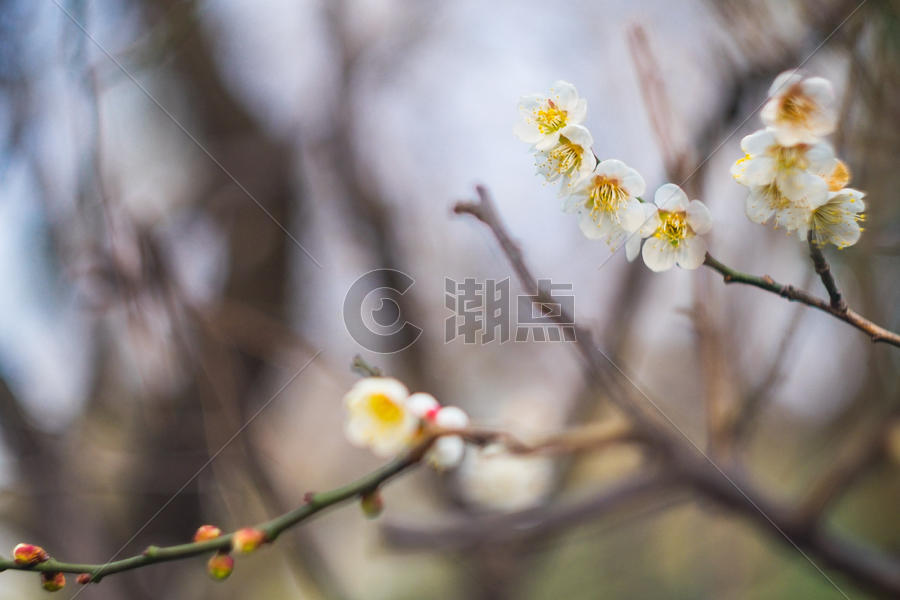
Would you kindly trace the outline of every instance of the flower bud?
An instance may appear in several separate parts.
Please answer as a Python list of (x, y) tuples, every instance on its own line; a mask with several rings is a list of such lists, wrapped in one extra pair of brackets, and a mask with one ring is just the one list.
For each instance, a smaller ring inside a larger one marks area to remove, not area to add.
[(360, 502), (360, 506), (365, 516), (370, 519), (377, 518), (382, 513), (384, 505), (381, 494), (377, 490), (363, 495), (362, 496)]
[(197, 529), (193, 539), (194, 542), (202, 542), (211, 540), (219, 537), (222, 533), (221, 529), (212, 525), (203, 525)]
[(216, 553), (208, 560), (207, 568), (208, 573), (213, 580), (223, 580), (229, 577), (233, 570), (234, 564), (234, 560), (229, 554)]
[(91, 582), (91, 575), (88, 573), (82, 573), (76, 576), (76, 582), (83, 585), (87, 584)]
[(64, 574), (61, 572), (43, 572), (41, 575), (41, 581), (43, 589), (52, 592), (58, 591), (64, 588), (66, 583)]
[(31, 566), (45, 561), (49, 559), (48, 553), (40, 547), (31, 544), (21, 543), (16, 545), (13, 551), (13, 557), (15, 562), (20, 565)]
[(255, 550), (266, 541), (266, 537), (265, 533), (258, 529), (252, 528), (243, 528), (236, 531), (233, 535), (232, 542), (232, 546), (235, 552), (247, 554)]

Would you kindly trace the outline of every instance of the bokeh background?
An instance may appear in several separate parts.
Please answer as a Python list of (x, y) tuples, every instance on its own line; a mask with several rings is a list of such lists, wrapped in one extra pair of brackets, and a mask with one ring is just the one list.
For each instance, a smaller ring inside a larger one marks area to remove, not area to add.
[[(0, 18), (0, 549), (33, 540), (63, 560), (103, 562), (115, 553), (186, 541), (201, 522), (233, 529), (297, 506), (307, 491), (332, 488), (379, 465), (373, 456), (348, 444), (342, 434), (342, 396), (357, 378), (349, 366), (357, 352), (410, 386), (467, 409), (477, 423), (533, 439), (575, 422), (612, 417), (601, 390), (586, 389), (574, 348), (566, 343), (445, 344), (444, 278), (504, 279), (514, 274), (485, 227), (450, 213), (454, 201), (473, 197), (476, 182), (487, 185), (537, 276), (573, 284), (576, 318), (594, 331), (603, 349), (699, 444), (711, 443), (710, 397), (721, 420), (743, 423), (727, 454), (777, 499), (797, 498), (845, 447), (865, 438), (899, 400), (898, 354), (834, 319), (751, 288), (727, 287), (711, 271), (653, 273), (581, 235), (573, 217), (562, 213), (555, 189), (537, 178), (528, 148), (512, 135), (518, 98), (565, 78), (585, 97), (597, 155), (622, 159), (643, 174), (650, 190), (678, 176), (714, 212), (711, 252), (730, 266), (822, 292), (803, 243), (744, 218), (742, 189), (727, 174), (743, 136), (760, 126), (756, 113), (774, 76), (797, 65), (834, 81), (842, 116), (832, 144), (854, 173), (853, 186), (867, 191), (868, 228), (857, 246), (827, 253), (850, 305), (890, 329), (900, 328), (900, 169), (900, 2), (883, 0), (691, 1), (172, 0), (2, 0)], [(386, 488), (383, 518), (370, 522), (353, 505), (330, 512), (244, 560), (224, 585), (208, 580), (202, 559), (155, 566), (107, 579), (79, 595), (84, 598), (840, 598), (841, 594), (796, 551), (754, 524), (686, 494), (567, 521), (538, 535), (510, 539), (465, 530), (465, 523), (486, 512), (560, 506), (595, 495), (640, 466), (643, 457), (632, 447), (561, 459), (536, 456), (498, 465), (473, 455), (458, 473), (417, 472)], [(344, 294), (358, 276), (380, 266), (400, 269), (417, 279), (401, 308), (425, 333), (411, 348), (389, 357), (370, 354), (348, 335), (340, 313)], [(889, 554), (900, 554), (900, 466), (888, 456), (868, 466), (828, 515), (829, 527)], [(0, 574), (0, 599), (44, 597), (35, 574)], [(873, 597), (837, 572), (830, 575), (853, 598)], [(221, 453), (216, 452), (267, 402), (265, 410)]]

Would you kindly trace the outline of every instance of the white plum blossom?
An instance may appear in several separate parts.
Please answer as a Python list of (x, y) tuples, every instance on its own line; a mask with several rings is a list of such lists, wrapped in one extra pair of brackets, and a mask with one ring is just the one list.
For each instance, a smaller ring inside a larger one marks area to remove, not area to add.
[(580, 228), (586, 237), (593, 239), (603, 239), (613, 248), (618, 247), (627, 234), (640, 228), (645, 219), (641, 203), (637, 198), (645, 192), (645, 183), (640, 174), (620, 160), (609, 159), (600, 162), (592, 172), (578, 182), (564, 203), (564, 211), (578, 214)]
[(501, 444), (492, 444), (484, 448), (479, 448), (467, 453), (459, 471), (459, 476), (463, 492), (469, 500), (486, 507), (507, 511), (520, 510), (540, 504), (546, 496), (553, 482), (554, 473), (552, 460), (544, 456), (523, 456), (510, 454)]
[(707, 249), (706, 241), (699, 236), (708, 232), (712, 224), (711, 216), (706, 206), (698, 200), (689, 201), (687, 196), (680, 187), (672, 183), (667, 183), (659, 188), (654, 197), (655, 208), (648, 209), (649, 221), (639, 233), (649, 233), (649, 237), (643, 246), (642, 253), (643, 259), (648, 268), (656, 272), (665, 271), (677, 265), (685, 269), (696, 269), (703, 263)]
[[(460, 436), (450, 435), (438, 438), (426, 456), (426, 460), (434, 467), (440, 470), (455, 468), (461, 461), (465, 452), (465, 442)], [(437, 426), (447, 429), (461, 429), (469, 426), (469, 416), (458, 407), (448, 406), (439, 409), (433, 419)]]
[(344, 401), (348, 416), (345, 427), (345, 433), (350, 442), (357, 446), (369, 448), (378, 456), (387, 457), (393, 456), (405, 449), (415, 437), (419, 426), (419, 419), (406, 405), (409, 393), (406, 387), (396, 379), (384, 377), (368, 377), (357, 382), (345, 396)]
[(775, 225), (805, 236), (811, 211), (821, 205), (828, 199), (829, 183), (826, 179), (836, 172), (841, 164), (834, 156), (832, 148), (824, 142), (786, 146), (779, 143), (774, 130), (770, 128), (751, 133), (742, 140), (741, 146), (746, 155), (732, 166), (731, 172), (735, 180), (751, 189), (745, 207), (747, 217), (762, 225), (774, 216)]
[(829, 243), (835, 245), (840, 249), (855, 244), (859, 239), (863, 228), (858, 224), (866, 218), (862, 213), (865, 209), (865, 204), (862, 199), (865, 194), (849, 187), (830, 193), (828, 201), (812, 212), (811, 225), (813, 239), (818, 245), (823, 246)]
[(578, 96), (575, 86), (565, 81), (557, 81), (551, 88), (549, 94), (532, 94), (521, 98), (519, 105), (522, 120), (515, 125), (514, 132), (521, 140), (533, 145), (534, 149), (540, 151), (550, 149), (558, 144), (561, 131), (569, 125), (581, 125), (586, 117), (587, 102)]
[(834, 91), (829, 81), (820, 77), (805, 78), (795, 71), (780, 74), (769, 89), (769, 98), (761, 112), (761, 117), (765, 125), (772, 128), (780, 144), (790, 146), (802, 143), (815, 143), (819, 137), (830, 134), (836, 127), (836, 107)]
[(596, 159), (591, 148), (593, 142), (592, 135), (585, 127), (578, 125), (569, 125), (560, 130), (557, 144), (545, 150), (541, 150), (536, 153), (536, 166), (539, 174), (543, 175), (550, 183), (562, 179), (564, 184), (563, 191), (593, 171), (596, 164)]

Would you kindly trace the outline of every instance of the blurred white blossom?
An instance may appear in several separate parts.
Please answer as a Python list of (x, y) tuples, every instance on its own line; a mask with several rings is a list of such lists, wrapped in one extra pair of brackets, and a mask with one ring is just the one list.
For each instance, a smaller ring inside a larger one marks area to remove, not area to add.
[(406, 405), (409, 393), (406, 387), (397, 379), (381, 377), (369, 377), (358, 381), (345, 396), (344, 400), (348, 415), (345, 431), (350, 442), (357, 446), (370, 448), (377, 456), (389, 457), (397, 454), (407, 447), (415, 437), (419, 424), (419, 419)]
[(553, 482), (553, 463), (548, 457), (516, 455), (510, 454), (501, 444), (493, 444), (484, 448), (474, 449), (467, 454), (459, 470), (459, 476), (465, 496), (471, 501), (486, 507), (506, 511), (521, 510), (540, 504), (546, 496)]
[(806, 78), (795, 72), (784, 72), (776, 78), (769, 90), (769, 98), (761, 112), (761, 117), (765, 125), (772, 128), (779, 143), (788, 146), (804, 143), (815, 143), (819, 137), (830, 134), (835, 129), (836, 117), (835, 96), (830, 82), (820, 77)]
[[(465, 453), (465, 441), (459, 436), (443, 436), (437, 439), (425, 458), (434, 467), (441, 470), (453, 468), (459, 465)], [(469, 416), (458, 407), (448, 406), (439, 409), (434, 417), (434, 423), (440, 427), (448, 429), (461, 429), (469, 426)]]
[(827, 202), (813, 211), (811, 225), (814, 241), (821, 246), (829, 243), (841, 248), (853, 245), (857, 242), (863, 229), (859, 224), (865, 217), (862, 213), (865, 209), (865, 204), (862, 199), (865, 193), (854, 189), (846, 188), (830, 193)]

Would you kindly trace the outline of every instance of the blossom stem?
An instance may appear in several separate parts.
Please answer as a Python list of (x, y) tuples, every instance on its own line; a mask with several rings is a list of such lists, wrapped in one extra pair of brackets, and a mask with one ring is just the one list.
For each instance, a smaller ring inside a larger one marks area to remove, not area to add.
[(819, 245), (815, 243), (812, 230), (810, 231), (807, 238), (811, 257), (816, 271), (819, 275), (829, 295), (832, 307), (842, 312), (846, 312), (848, 307), (839, 290), (828, 263)]
[(831, 295), (831, 302), (825, 300), (788, 284), (779, 283), (768, 276), (757, 276), (738, 271), (729, 267), (707, 254), (703, 264), (721, 274), (725, 283), (740, 283), (753, 286), (781, 296), (791, 301), (797, 301), (827, 313), (868, 334), (873, 342), (881, 342), (900, 347), (900, 335), (873, 322), (847, 307), (836, 287), (826, 263), (825, 271), (820, 271), (817, 264), (817, 270), (824, 281), (830, 281), (838, 300), (836, 303), (828, 283), (825, 284)]

